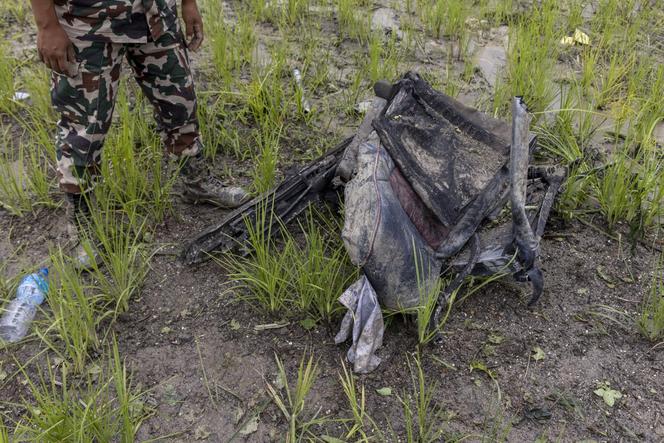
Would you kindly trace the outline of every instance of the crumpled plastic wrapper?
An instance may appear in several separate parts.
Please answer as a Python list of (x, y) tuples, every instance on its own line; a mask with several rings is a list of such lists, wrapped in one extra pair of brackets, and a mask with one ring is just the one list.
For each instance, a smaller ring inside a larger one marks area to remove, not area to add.
[(352, 285), (340, 296), (339, 300), (348, 310), (342, 321), (340, 329), (335, 338), (335, 344), (344, 343), (352, 335), (352, 344), (347, 354), (347, 359), (353, 366), (354, 373), (368, 373), (374, 370), (382, 360), (375, 354), (376, 350), (382, 346), (384, 330), (384, 324), (382, 312), (375, 292), (368, 279), (364, 275)]

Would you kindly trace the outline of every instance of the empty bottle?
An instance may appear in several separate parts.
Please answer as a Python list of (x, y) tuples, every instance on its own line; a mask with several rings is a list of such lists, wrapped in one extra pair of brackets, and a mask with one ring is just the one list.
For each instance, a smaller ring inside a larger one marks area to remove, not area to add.
[(15, 299), (11, 301), (0, 321), (0, 338), (5, 341), (10, 342), (15, 342), (20, 340), (26, 335), (30, 325), (35, 316), (37, 308), (44, 300), (48, 290), (48, 268), (41, 268), (38, 272), (24, 277), (17, 289)]

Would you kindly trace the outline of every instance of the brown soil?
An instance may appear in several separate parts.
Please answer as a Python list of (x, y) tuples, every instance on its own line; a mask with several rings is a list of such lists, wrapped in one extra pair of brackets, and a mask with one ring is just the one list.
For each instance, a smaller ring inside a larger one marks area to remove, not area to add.
[[(549, 237), (542, 243), (542, 263), (546, 277), (546, 292), (534, 310), (526, 309), (527, 289), (507, 280), (487, 287), (453, 310), (442, 344), (431, 344), (423, 349), (423, 360), (428, 380), (437, 385), (435, 403), (445, 408), (449, 432), (478, 435), (489, 432), (493, 427), (508, 430), (508, 441), (531, 441), (541, 435), (573, 442), (581, 439), (659, 441), (664, 437), (661, 396), (664, 391), (663, 355), (630, 327), (629, 331), (598, 320), (589, 313), (602, 304), (634, 312), (651, 277), (652, 255), (640, 248), (631, 256), (625, 244), (619, 244), (580, 224), (562, 225), (553, 221)], [(276, 321), (226, 292), (224, 271), (212, 262), (194, 267), (183, 266), (171, 255), (160, 255), (152, 261), (152, 269), (140, 296), (113, 327), (135, 379), (147, 390), (156, 411), (139, 432), (141, 439), (177, 433), (169, 441), (188, 441), (206, 434), (209, 441), (227, 441), (268, 397), (265, 386), (276, 379), (275, 354), (284, 360), (292, 376), (304, 351), (310, 348), (319, 359), (320, 374), (308, 402), (307, 412), (338, 418), (350, 416), (338, 379), (347, 345), (334, 346), (333, 337), (337, 324), (321, 325), (308, 332), (296, 323), (282, 329), (256, 332), (253, 326)], [(396, 396), (411, 388), (408, 359), (417, 349), (413, 326), (398, 318), (387, 327), (384, 346), (378, 354), (384, 360), (375, 372), (358, 378), (367, 387), (367, 410), (383, 426), (391, 425), (398, 435), (403, 431), (403, 412)], [(157, 243), (179, 244), (223, 214), (211, 208), (192, 212), (185, 207), (176, 208), (181, 220), (171, 216), (158, 232)], [(44, 240), (28, 241), (37, 232), (48, 232), (52, 215), (40, 217), (28, 225), (3, 214), (0, 224), (12, 247), (34, 251)], [(245, 440), (256, 442), (277, 441), (285, 432), (285, 422), (274, 405), (268, 405), (260, 415), (258, 430)], [(25, 361), (39, 346), (29, 343), (21, 349), (9, 349), (0, 357), (3, 370), (10, 375), (17, 369), (14, 360)], [(625, 395), (611, 409), (593, 392), (602, 381)], [(20, 375), (1, 387), (2, 399), (18, 399), (28, 393)], [(472, 362), (482, 362), (495, 373), (496, 384), (485, 373), (469, 370)], [(382, 398), (374, 390), (391, 386), (394, 395)], [(545, 359), (537, 361), (532, 357), (535, 345), (544, 350)], [(537, 412), (550, 412), (550, 418), (536, 420)], [(333, 426), (320, 431), (339, 436)], [(239, 321), (240, 328), (234, 331), (230, 320)]]
[[(542, 261), (546, 282), (545, 293), (533, 309), (525, 308), (529, 289), (507, 280), (491, 284), (454, 309), (445, 329), (445, 341), (423, 348), (423, 361), (428, 380), (436, 385), (435, 403), (444, 408), (450, 435), (471, 435), (467, 441), (481, 440), (480, 435), (506, 435), (506, 441), (533, 441), (541, 436), (558, 441), (664, 441), (664, 350), (644, 340), (630, 323), (626, 329), (592, 315), (601, 304), (635, 313), (652, 277), (654, 254), (639, 246), (632, 255), (629, 244), (617, 242), (580, 223), (565, 224), (554, 218), (542, 246)], [(140, 429), (139, 440), (174, 434), (165, 441), (184, 442), (199, 440), (226, 442), (259, 409), (258, 429), (247, 436), (237, 435), (237, 441), (264, 442), (283, 440), (287, 425), (274, 404), (267, 403), (266, 382), (274, 382), (276, 375), (275, 354), (284, 361), (291, 377), (305, 349), (311, 350), (319, 360), (320, 373), (307, 403), (306, 416), (351, 417), (338, 377), (348, 345), (335, 346), (333, 340), (339, 322), (306, 330), (295, 321), (285, 328), (256, 332), (253, 326), (279, 321), (244, 302), (239, 302), (228, 289), (224, 270), (212, 262), (193, 267), (181, 265), (168, 247), (155, 257), (140, 297), (132, 301), (130, 308), (112, 327), (135, 380), (145, 390), (156, 412)], [(358, 378), (367, 391), (367, 410), (383, 430), (392, 427), (396, 434), (403, 435), (403, 412), (397, 396), (412, 388), (408, 361), (418, 347), (412, 324), (396, 318), (387, 327), (384, 346), (378, 354), (384, 360), (375, 372)], [(20, 220), (0, 210), (0, 254), (7, 263), (6, 275), (20, 275), (25, 267), (34, 266), (61, 234), (64, 217), (61, 210), (41, 210)], [(176, 206), (176, 213), (157, 229), (156, 243), (179, 245), (211, 223), (218, 222), (224, 213), (214, 209)], [(23, 375), (0, 379), (0, 411), (16, 419), (25, 411), (9, 404), (29, 395)], [(0, 352), (0, 373), (15, 374), (18, 362), (24, 362), (44, 348), (34, 341)], [(486, 97), (486, 82), (479, 76), (460, 95), (470, 104)], [(604, 381), (624, 395), (610, 408), (593, 392)], [(483, 362), (495, 375), (495, 382), (482, 372), (470, 369), (472, 362)], [(328, 424), (319, 434), (342, 436), (341, 424)], [(429, 60), (443, 50), (438, 42), (428, 41)], [(544, 350), (545, 359), (535, 361), (532, 350), (537, 346)], [(382, 387), (392, 387), (393, 395), (384, 397), (375, 392)], [(346, 127), (346, 121), (337, 118), (332, 127)], [(441, 68), (445, 57), (427, 66)]]

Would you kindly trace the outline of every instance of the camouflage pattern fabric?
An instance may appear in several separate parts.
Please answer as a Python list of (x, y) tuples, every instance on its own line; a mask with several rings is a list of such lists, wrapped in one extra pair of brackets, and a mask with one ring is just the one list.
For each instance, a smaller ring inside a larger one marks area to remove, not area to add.
[(55, 10), (61, 24), (70, 37), (85, 41), (124, 43), (147, 43), (150, 36), (155, 41), (159, 40), (164, 34), (178, 35), (177, 5), (175, 0), (55, 0)]
[(57, 126), (57, 166), (61, 191), (77, 194), (86, 190), (86, 185), (100, 169), (101, 153), (105, 137), (110, 127), (119, 82), (123, 58), (127, 60), (141, 89), (154, 108), (158, 128), (167, 151), (177, 156), (194, 156), (202, 149), (196, 112), (196, 100), (192, 75), (182, 35), (178, 33), (175, 39), (169, 32), (157, 40), (142, 44), (130, 44), (72, 40), (79, 63), (71, 67), (67, 75), (52, 73), (52, 104), (60, 116)]

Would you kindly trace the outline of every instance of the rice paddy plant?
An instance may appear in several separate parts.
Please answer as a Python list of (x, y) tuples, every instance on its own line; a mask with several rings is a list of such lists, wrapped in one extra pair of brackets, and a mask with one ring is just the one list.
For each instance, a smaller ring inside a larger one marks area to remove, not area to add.
[[(288, 97), (285, 92), (284, 87), (280, 80), (280, 75), (284, 66), (284, 59), (275, 59), (273, 64), (267, 71), (263, 72), (258, 71), (253, 74), (252, 79), (244, 88), (245, 106), (245, 111), (262, 130), (272, 130), (278, 128), (283, 124), (287, 114), (288, 106)], [(275, 55), (282, 57), (286, 54), (277, 52)]]
[(568, 165), (586, 159), (588, 149), (594, 135), (603, 121), (599, 123), (594, 120), (598, 115), (592, 104), (587, 104), (583, 97), (582, 91), (578, 84), (574, 84), (568, 87), (562, 86), (560, 90), (560, 99), (561, 109), (556, 111), (552, 120), (543, 123), (534, 128), (538, 135), (538, 144), (551, 154), (563, 160), (564, 164)]
[(280, 27), (282, 29), (289, 28), (297, 24), (306, 17), (307, 12), (308, 14), (311, 0), (285, 0), (278, 3), (272, 3), (273, 7), (279, 8), (278, 14)]
[(582, 26), (584, 23), (583, 11), (585, 6), (586, 0), (568, 0), (564, 3), (566, 3), (567, 9), (567, 32), (574, 32), (574, 30)]
[(558, 10), (557, 2), (550, 0), (543, 0), (539, 6), (534, 6), (527, 18), (514, 24), (510, 29), (509, 44), (507, 58), (506, 79), (498, 81), (495, 88), (494, 105), (494, 113), (503, 114), (507, 112), (509, 102), (513, 96), (522, 96), (531, 112), (542, 111), (547, 108), (555, 96), (555, 92), (552, 75), (559, 50), (558, 42), (560, 38), (559, 31), (557, 26)]
[(199, 105), (197, 109), (201, 135), (205, 148), (205, 156), (213, 162), (219, 151), (227, 154), (232, 155), (239, 159), (246, 157), (246, 148), (242, 147), (239, 134), (237, 129), (234, 125), (229, 123), (235, 120), (233, 112), (227, 108), (228, 103), (224, 96), (211, 93), (198, 93)]
[(254, 158), (254, 167), (252, 173), (252, 188), (259, 194), (266, 192), (273, 188), (276, 182), (278, 158), (280, 147), (281, 132), (282, 128), (280, 126), (276, 132), (265, 128), (255, 132), (256, 144), (258, 148)]
[(73, 263), (69, 263), (62, 250), (57, 250), (50, 252), (50, 260), (52, 264), (48, 301), (51, 313), (49, 320), (49, 325), (46, 329), (37, 328), (36, 332), (45, 344), (58, 355), (71, 364), (71, 368), (74, 373), (80, 373), (85, 369), (90, 352), (99, 349), (100, 343), (96, 328), (98, 324), (103, 318), (99, 316), (99, 311), (98, 307), (99, 297), (89, 295), (90, 288), (83, 280), (81, 274)]
[(0, 113), (8, 114), (12, 114), (16, 107), (16, 102), (14, 101), (15, 85), (15, 78), (17, 66), (17, 61), (13, 58), (9, 52), (9, 46), (4, 42), (0, 42)]
[(420, 287), (420, 305), (415, 309), (418, 339), (418, 344), (420, 348), (433, 340), (442, 330), (449, 316), (457, 295), (457, 291), (453, 292), (447, 301), (444, 315), (438, 324), (433, 324), (433, 316), (437, 306), (440, 294), (444, 289), (447, 282), (439, 278), (431, 288)]
[(495, 2), (495, 8), (491, 15), (493, 19), (492, 22), (496, 25), (502, 25), (509, 24), (514, 14), (519, 3), (517, 0), (499, 0)]
[(343, 359), (341, 362), (343, 373), (339, 375), (340, 382), (353, 415), (352, 420), (352, 425), (345, 437), (346, 441), (356, 436), (365, 439), (368, 438), (364, 432), (365, 422), (369, 418), (366, 411), (365, 390), (363, 384), (358, 392), (356, 385), (355, 376), (347, 367)]
[(50, 160), (40, 148), (28, 147), (22, 142), (16, 147), (12, 147), (13, 143), (9, 128), (3, 128), (0, 137), (5, 147), (0, 152), (0, 205), (13, 215), (22, 216), (40, 206), (56, 206), (51, 196), (53, 181), (48, 175)]
[(655, 266), (652, 280), (649, 291), (645, 295), (641, 307), (641, 312), (637, 319), (637, 327), (642, 335), (651, 341), (655, 342), (664, 339), (664, 254), (659, 258), (659, 263)]
[[(235, 289), (246, 289), (249, 293), (248, 300), (254, 301), (269, 312), (274, 313), (280, 311), (286, 306), (290, 288), (286, 280), (287, 272), (284, 268), (285, 264), (277, 250), (272, 231), (274, 222), (273, 213), (269, 209), (270, 203), (266, 202), (256, 211), (256, 219), (246, 221), (248, 235), (247, 244), (252, 256), (246, 257), (228, 255), (218, 260), (220, 264), (229, 270), (229, 278), (237, 284)], [(292, 240), (286, 239), (284, 248), (293, 248)]]
[(19, 0), (20, 1), (12, 0), (2, 0), (0, 3), (0, 18), (6, 22), (15, 22), (19, 24), (27, 24), (31, 19), (30, 8), (27, 1)]
[(363, 2), (355, 0), (336, 0), (337, 12), (337, 16), (339, 27), (339, 37), (354, 40), (362, 44), (366, 43), (369, 39), (371, 27), (371, 15), (359, 8)]
[[(29, 188), (29, 183), (28, 174), (25, 167), (23, 155), (23, 150), (19, 148), (18, 155), (0, 151), (0, 206), (15, 216), (22, 216), (32, 210), (32, 197)], [(2, 138), (6, 140), (6, 131)]]
[(636, 54), (626, 54), (622, 51), (617, 51), (610, 55), (609, 64), (597, 73), (594, 80), (597, 84), (594, 102), (598, 109), (604, 109), (609, 106), (612, 102), (619, 101), (624, 97), (623, 95), (628, 77), (632, 73), (636, 63)]
[(307, 397), (315, 382), (318, 372), (318, 364), (312, 353), (307, 357), (306, 351), (299, 364), (297, 371), (297, 377), (293, 385), (288, 379), (285, 368), (279, 357), (275, 355), (279, 379), (283, 384), (282, 390), (267, 382), (267, 389), (273, 401), (288, 422), (288, 430), (284, 440), (288, 443), (295, 443), (301, 441), (304, 436), (315, 437), (310, 433), (310, 429), (317, 421), (316, 414), (309, 418), (304, 418)]
[(305, 243), (302, 248), (294, 242), (294, 247), (285, 251), (291, 254), (284, 257), (290, 271), (289, 280), (293, 288), (294, 296), (292, 302), (295, 308), (302, 312), (306, 312), (316, 320), (331, 321), (342, 308), (337, 299), (343, 292), (357, 277), (357, 271), (350, 263), (342, 243), (336, 239), (332, 240), (333, 233), (326, 234), (316, 223), (314, 214), (311, 210), (307, 217), (307, 226), (301, 228), (305, 238)]
[(416, 355), (412, 361), (408, 359), (408, 365), (411, 377), (411, 391), (402, 393), (398, 398), (402, 406), (405, 430), (404, 440), (410, 443), (425, 443), (442, 441), (444, 433), (444, 411), (437, 403), (434, 398), (436, 394), (437, 384), (428, 382), (422, 366), (420, 356)]
[(358, 389), (356, 382), (356, 377), (349, 369), (343, 360), (341, 362), (343, 373), (339, 374), (340, 383), (353, 417), (348, 420), (350, 427), (347, 426), (347, 430), (344, 436), (344, 441), (355, 441), (359, 442), (380, 441), (387, 441), (380, 428), (366, 410), (366, 401), (365, 388), (363, 383)]
[(174, 174), (166, 178), (163, 169), (161, 142), (158, 137), (146, 122), (150, 120), (143, 115), (143, 101), (138, 97), (133, 110), (130, 106), (128, 94), (125, 88), (121, 87), (115, 109), (119, 114), (119, 123), (112, 128), (105, 143), (104, 160), (101, 167), (103, 180), (97, 188), (95, 194), (101, 205), (110, 207), (110, 203), (103, 203), (110, 200), (130, 214), (140, 211), (149, 215), (159, 222), (172, 207), (170, 193), (176, 178)]
[(38, 374), (38, 380), (26, 376), (30, 392), (35, 403), (26, 403), (27, 413), (24, 419), (18, 423), (13, 442), (67, 442), (80, 443), (113, 441), (128, 443), (135, 441), (136, 432), (147, 416), (147, 411), (139, 393), (132, 384), (125, 365), (120, 358), (116, 342), (108, 352), (111, 356), (108, 362), (95, 371), (90, 371), (80, 379), (71, 377), (66, 366), (62, 366), (58, 372), (49, 360), (46, 371), (40, 370)]
[(465, 54), (470, 35), (466, 21), (469, 16), (470, 11), (468, 2), (461, 0), (422, 0), (418, 2), (420, 9), (420, 17), (428, 32), (437, 39), (439, 39), (444, 36), (451, 40), (457, 42), (459, 60)]
[(0, 415), (0, 443), (8, 443), (10, 442), (9, 437), (9, 435), (3, 419)]
[(598, 201), (601, 212), (607, 220), (609, 229), (613, 230), (619, 221), (624, 221), (629, 225), (632, 235), (641, 234), (651, 227), (662, 212), (661, 207), (661, 199), (663, 195), (661, 186), (664, 181), (664, 162), (654, 145), (650, 148), (644, 145), (642, 150), (635, 156), (630, 155), (631, 141), (627, 140), (622, 148), (612, 156), (610, 163), (594, 176), (594, 193)]
[(397, 40), (397, 36), (394, 32), (385, 40), (383, 32), (373, 32), (369, 41), (368, 50), (368, 65), (366, 71), (372, 84), (380, 80), (387, 80), (391, 81), (397, 78), (399, 74), (398, 66), (401, 56)]
[[(305, 315), (317, 321), (330, 321), (341, 308), (336, 299), (357, 276), (357, 270), (350, 264), (344, 249), (338, 240), (327, 239), (323, 229), (317, 224), (313, 213), (309, 212), (307, 226), (302, 228), (305, 243), (301, 247), (294, 236), (290, 234), (285, 226), (281, 226), (273, 219), (273, 215), (266, 202), (257, 213), (255, 223), (247, 221), (248, 236), (247, 246), (252, 255), (245, 257), (231, 255), (218, 261), (229, 270), (229, 277), (237, 283), (236, 289), (242, 288), (248, 291), (247, 299), (255, 302), (271, 313), (278, 312)], [(278, 245), (273, 236), (273, 226), (279, 226), (281, 237)]]
[[(21, 72), (21, 77), (20, 81), (24, 89), (29, 95), (29, 101), (23, 102), (24, 106), (24, 110), (28, 115), (28, 119), (32, 122), (42, 122), (46, 124), (53, 125), (56, 120), (56, 115), (51, 102), (50, 85), (51, 81), (49, 72), (46, 68), (41, 66), (37, 67), (31, 66), (30, 69), (23, 69)], [(26, 124), (23, 127), (30, 133), (32, 133), (30, 125)]]
[(149, 270), (149, 261), (151, 257), (143, 241), (144, 235), (147, 230), (147, 219), (134, 215), (125, 213), (123, 217), (111, 208), (106, 207), (93, 210), (91, 216), (91, 231), (96, 243), (95, 248), (98, 253), (98, 258), (93, 261), (91, 271), (96, 279), (96, 287), (101, 298), (100, 303), (115, 318), (119, 314), (127, 311), (129, 307), (129, 302), (134, 295), (138, 293)]
[(252, 62), (255, 47), (257, 40), (254, 30), (254, 16), (239, 12), (236, 23), (230, 23), (223, 13), (223, 9), (216, 3), (209, 0), (202, 3), (204, 11), (206, 33), (208, 37), (214, 76), (220, 81), (222, 86), (227, 88), (234, 84), (235, 80), (239, 75), (242, 68)]

